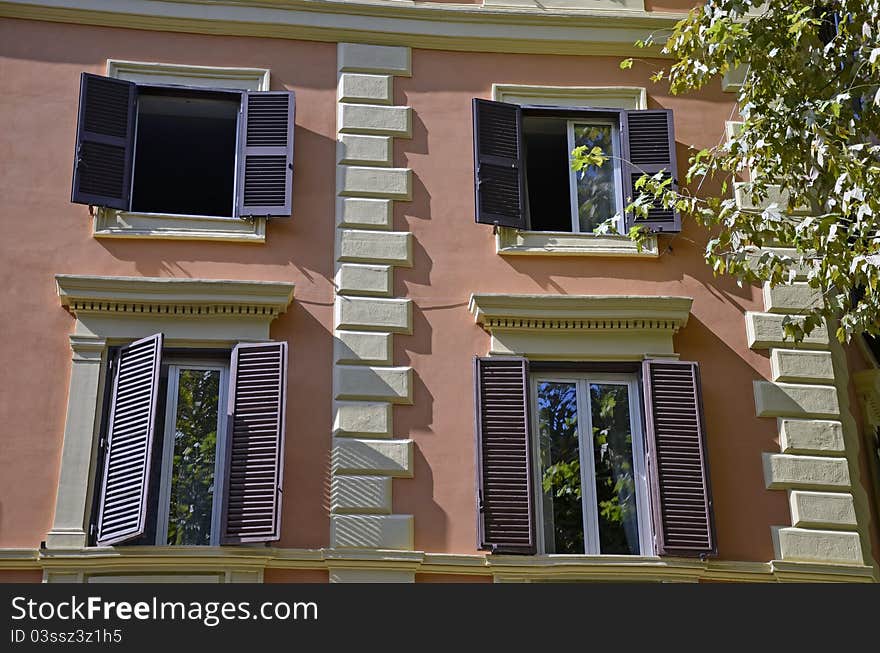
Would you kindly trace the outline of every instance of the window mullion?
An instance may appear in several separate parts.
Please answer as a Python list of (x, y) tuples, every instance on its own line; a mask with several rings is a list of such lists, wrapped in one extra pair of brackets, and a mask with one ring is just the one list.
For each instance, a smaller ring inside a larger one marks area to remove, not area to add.
[(582, 379), (577, 381), (578, 401), (578, 427), (580, 443), (580, 458), (585, 554), (600, 554), (597, 495), (593, 438), (592, 414), (589, 391), (589, 380)]
[(168, 371), (168, 379), (165, 405), (166, 405), (164, 426), (162, 460), (159, 491), (158, 509), (156, 535), (156, 544), (160, 546), (167, 545), (168, 528), (170, 515), (171, 485), (174, 448), (174, 438), (176, 427), (177, 404), (180, 368), (175, 365), (170, 365)]
[(570, 208), (572, 228), (572, 233), (580, 233), (580, 228), (576, 172), (571, 168), (571, 153), (575, 148), (574, 121), (567, 121), (567, 144), (568, 148), (565, 159), (569, 162), (568, 167), (569, 178)]
[(225, 489), (228, 480), (226, 476), (226, 460), (228, 444), (228, 403), (229, 375), (228, 368), (224, 367), (220, 371), (219, 393), (218, 398), (217, 437), (215, 453), (214, 484), (214, 491), (212, 499), (212, 516), (210, 542), (214, 547), (220, 545), (220, 533), (222, 526), (222, 514)]

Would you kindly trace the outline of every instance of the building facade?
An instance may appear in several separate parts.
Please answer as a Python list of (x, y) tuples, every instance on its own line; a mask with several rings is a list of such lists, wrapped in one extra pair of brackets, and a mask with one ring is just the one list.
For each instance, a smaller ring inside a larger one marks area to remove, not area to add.
[[(741, 286), (713, 274), (702, 258), (708, 234), (689, 219), (656, 207), (649, 215), (654, 234), (643, 247), (596, 226), (620, 211), (642, 171), (683, 175), (689, 152), (717, 144), (736, 125), (735, 79), (724, 79), (697, 95), (678, 97), (648, 79), (664, 62), (658, 50), (635, 50), (634, 41), (671, 27), (693, 3), (684, 0), (487, 0), (482, 3), (287, 1), (257, 4), (137, 0), (117, 6), (72, 0), (0, 1), (0, 136), (5, 310), (0, 387), (0, 579), (6, 582), (508, 582), (558, 580), (719, 581), (877, 581), (880, 556), (878, 449), (880, 372), (869, 342), (841, 346), (821, 328), (797, 346), (782, 337), (782, 321), (818, 300), (804, 282), (778, 287)], [(575, 146), (599, 146), (613, 158), (595, 171), (571, 172), (567, 155)], [(618, 64), (629, 55), (641, 57), (630, 70)]]

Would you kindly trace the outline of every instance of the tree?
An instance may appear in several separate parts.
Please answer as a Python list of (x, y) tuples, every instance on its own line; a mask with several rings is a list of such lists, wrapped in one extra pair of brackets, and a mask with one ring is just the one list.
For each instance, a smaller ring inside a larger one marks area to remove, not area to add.
[[(742, 126), (728, 141), (692, 154), (684, 183), (698, 189), (705, 179), (720, 184), (721, 195), (700, 197), (684, 188), (675, 193), (661, 175), (639, 179), (640, 194), (626, 209), (643, 217), (653, 200), (675, 207), (712, 231), (704, 254), (715, 272), (732, 274), (741, 282), (791, 283), (796, 277), (804, 278), (825, 300), (801, 318), (787, 318), (785, 335), (798, 340), (828, 318), (837, 326), (836, 335), (841, 342), (860, 332), (880, 333), (880, 140), (880, 0), (708, 0), (674, 27), (662, 50), (672, 58), (671, 67), (653, 72), (653, 81), (668, 83), (673, 95), (696, 91), (731, 71), (746, 69), (738, 97)], [(602, 165), (605, 154), (583, 148), (574, 151), (574, 166)], [(761, 210), (738, 205), (731, 196), (733, 182), (743, 181), (742, 191), (753, 206), (770, 205)], [(640, 241), (646, 234), (638, 228), (631, 236)], [(653, 46), (654, 35), (636, 45)], [(625, 69), (637, 63), (628, 58), (620, 64)]]

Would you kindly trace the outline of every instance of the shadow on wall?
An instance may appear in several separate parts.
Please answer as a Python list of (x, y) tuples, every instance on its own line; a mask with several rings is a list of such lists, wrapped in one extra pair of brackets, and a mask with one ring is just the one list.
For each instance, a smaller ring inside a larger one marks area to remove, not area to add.
[[(265, 244), (195, 241), (127, 239), (99, 239), (100, 244), (116, 259), (132, 263), (139, 274), (146, 276), (165, 276), (192, 277), (186, 263), (215, 263), (239, 265), (259, 264), (264, 270), (273, 266), (294, 267), (310, 282), (320, 278), (332, 284), (333, 270), (333, 248), (335, 224), (335, 180), (325, 172), (335, 163), (335, 140), (297, 125), (295, 132), (296, 151), (294, 164), (292, 217), (269, 219)], [(322, 157), (307, 163), (303, 159), (304, 153), (322, 152)], [(236, 271), (235, 277), (260, 279), (259, 272), (246, 275)]]
[[(326, 546), (329, 541), (329, 489), (331, 392), (329, 372), (332, 364), (332, 338), (324, 321), (329, 321), (330, 305), (322, 309), (328, 315), (323, 321), (294, 300), (287, 312), (275, 320), (270, 327), (270, 335), (273, 339), (290, 341), (289, 359), (282, 509), (282, 536), (278, 546), (312, 548)], [(326, 375), (324, 382), (316, 382), (315, 370), (321, 371)]]
[[(414, 514), (414, 549), (418, 551), (443, 552), (449, 550), (446, 542), (449, 519), (442, 507), (434, 501), (434, 478), (432, 470), (416, 441), (414, 448), (414, 479), (393, 479), (393, 501), (395, 514)], [(463, 519), (463, 515), (457, 515), (457, 519)]]
[[(699, 361), (711, 480), (720, 557), (724, 559), (769, 560), (774, 556), (769, 525), (790, 523), (790, 516), (785, 494), (765, 490), (761, 452), (778, 450), (776, 421), (756, 418), (752, 381), (763, 379), (743, 356), (692, 314), (686, 327), (675, 336), (675, 350), (681, 354), (681, 359)], [(768, 524), (763, 533), (755, 524)], [(738, 324), (745, 335), (745, 323)]]

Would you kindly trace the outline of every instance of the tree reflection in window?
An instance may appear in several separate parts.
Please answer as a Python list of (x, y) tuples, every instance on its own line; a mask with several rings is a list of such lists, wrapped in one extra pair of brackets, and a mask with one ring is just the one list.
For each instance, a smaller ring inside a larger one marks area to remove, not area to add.
[(220, 371), (214, 370), (181, 369), (179, 375), (174, 441), (167, 543), (173, 545), (210, 545), (215, 481), (214, 474), (216, 457)]
[(590, 398), (599, 526), (600, 552), (606, 554), (639, 554), (639, 540), (634, 472), (631, 425), (627, 385), (613, 384), (590, 384)]
[[(586, 166), (575, 172), (579, 232), (590, 233), (599, 225), (613, 216), (617, 211), (613, 161), (606, 161), (602, 166), (593, 165)], [(613, 149), (613, 130), (610, 124), (575, 124), (574, 129), (574, 147), (586, 146), (588, 152), (594, 147), (600, 147), (602, 152), (611, 153)]]
[(542, 478), (545, 553), (584, 553), (584, 540), (580, 456), (577, 408), (577, 387), (575, 383), (540, 382), (538, 386), (537, 399)]
[[(633, 454), (632, 416), (630, 410), (630, 386), (625, 383), (581, 381), (538, 381), (537, 386), (537, 417), (540, 458), (544, 552), (571, 554), (593, 553), (638, 555), (640, 551), (640, 536), (635, 465)], [(578, 414), (579, 393), (581, 405), (589, 412), (589, 420)], [(582, 456), (587, 469), (581, 468)]]

